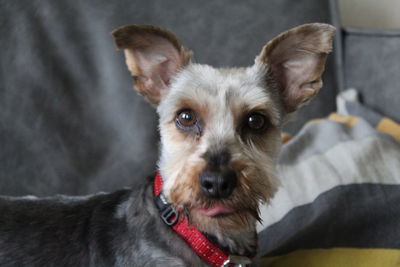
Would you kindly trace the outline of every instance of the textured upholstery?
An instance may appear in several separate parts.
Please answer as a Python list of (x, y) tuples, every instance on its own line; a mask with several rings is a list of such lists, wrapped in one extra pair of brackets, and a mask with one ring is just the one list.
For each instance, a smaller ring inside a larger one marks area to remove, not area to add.
[(355, 30), (348, 29), (345, 31), (344, 44), (345, 49), (344, 51), (345, 65), (344, 69), (345, 77), (345, 86), (355, 88), (361, 92), (363, 102), (368, 106), (385, 115), (400, 122), (400, 31), (387, 32), (383, 31), (379, 32)]
[[(0, 194), (17, 195), (33, 194), (37, 195), (68, 194), (84, 194), (101, 190), (108, 191), (125, 186), (136, 185), (155, 170), (158, 150), (157, 118), (153, 109), (132, 91), (130, 76), (125, 66), (122, 53), (116, 52), (110, 33), (116, 27), (126, 24), (152, 24), (168, 28), (177, 34), (182, 41), (194, 51), (197, 62), (219, 66), (249, 66), (267, 40), (285, 30), (303, 23), (328, 21), (328, 2), (319, 0), (295, 1), (252, 1), (230, 0), (217, 1), (153, 0), (139, 1), (117, 0), (113, 1), (101, 0), (70, 1), (66, 0), (0, 1)], [(293, 132), (308, 119), (323, 116), (334, 110), (334, 96), (336, 92), (333, 80), (331, 58), (325, 76), (325, 85), (317, 99), (300, 113), (299, 121), (287, 127)]]
[(330, 9), (332, 22), (338, 29), (336, 37), (335, 50), (335, 61), (336, 81), (338, 90), (341, 91), (351, 88), (357, 89), (361, 94), (362, 101), (367, 106), (382, 114), (395, 120), (400, 121), (400, 50), (400, 30), (381, 30), (371, 29), (351, 28), (344, 26), (339, 12), (337, 0), (330, 0)]

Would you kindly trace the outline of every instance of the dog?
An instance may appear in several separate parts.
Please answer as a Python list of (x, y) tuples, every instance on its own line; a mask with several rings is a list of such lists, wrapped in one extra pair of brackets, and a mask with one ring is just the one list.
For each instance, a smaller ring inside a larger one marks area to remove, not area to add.
[(135, 89), (158, 109), (161, 144), (158, 172), (149, 178), (144, 187), (82, 197), (61, 196), (46, 198), (24, 197), (1, 197), (0, 202), (0, 266), (255, 266), (257, 262), (257, 241), (256, 224), (260, 219), (258, 205), (269, 202), (279, 186), (275, 165), (281, 143), (280, 136), (282, 127), (291, 115), (314, 97), (322, 86), (321, 78), (327, 56), (331, 52), (334, 27), (326, 24), (315, 23), (302, 25), (279, 35), (264, 46), (252, 66), (245, 68), (219, 68), (193, 63), (191, 52), (169, 31), (149, 25), (132, 25), (119, 28), (112, 32), (117, 48), (124, 51), (127, 66), (132, 75)]

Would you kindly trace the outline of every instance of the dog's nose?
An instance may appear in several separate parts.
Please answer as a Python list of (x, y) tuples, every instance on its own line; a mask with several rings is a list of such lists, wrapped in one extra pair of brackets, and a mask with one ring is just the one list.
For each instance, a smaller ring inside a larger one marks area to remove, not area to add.
[(200, 174), (200, 185), (203, 192), (206, 196), (214, 198), (225, 198), (229, 197), (232, 193), (237, 184), (237, 178), (236, 173), (232, 170), (222, 171), (224, 172), (202, 171)]

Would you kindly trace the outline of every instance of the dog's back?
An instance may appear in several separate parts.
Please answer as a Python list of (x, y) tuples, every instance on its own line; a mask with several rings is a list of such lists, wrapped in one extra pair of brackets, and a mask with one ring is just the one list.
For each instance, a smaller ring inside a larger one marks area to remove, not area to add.
[(20, 198), (0, 197), (0, 266), (87, 266), (91, 265), (102, 266), (113, 266), (112, 248), (112, 239), (117, 235), (113, 232), (123, 222), (114, 216), (117, 205), (130, 197), (130, 190), (121, 190), (116, 192), (108, 194), (101, 193), (87, 197), (70, 197), (60, 196), (49, 198), (42, 198), (28, 197)]

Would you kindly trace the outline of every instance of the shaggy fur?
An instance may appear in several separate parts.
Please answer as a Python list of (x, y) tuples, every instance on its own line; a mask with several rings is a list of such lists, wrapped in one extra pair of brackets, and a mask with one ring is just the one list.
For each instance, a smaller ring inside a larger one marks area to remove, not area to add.
[[(196, 227), (223, 248), (233, 254), (255, 254), (257, 245), (256, 232), (256, 223), (259, 218), (259, 204), (268, 202), (277, 189), (279, 183), (275, 169), (275, 162), (279, 151), (281, 129), (290, 114), (316, 95), (322, 84), (321, 78), (327, 54), (331, 51), (334, 27), (324, 24), (307, 24), (284, 33), (267, 44), (256, 59), (254, 65), (247, 68), (216, 69), (210, 66), (192, 63), (190, 50), (184, 47), (172, 33), (152, 26), (127, 26), (117, 29), (113, 33), (118, 48), (124, 50), (127, 65), (134, 79), (135, 89), (156, 107), (160, 118), (161, 150), (158, 166), (164, 181), (163, 192), (170, 203)], [(58, 197), (41, 199), (23, 198), (1, 198), (0, 203), (0, 266), (207, 266), (187, 245), (184, 241), (162, 222), (154, 205), (150, 182), (144, 187), (134, 191), (127, 190), (81, 198)], [(233, 191), (224, 197), (211, 197), (205, 193), (200, 177), (207, 169), (219, 173), (234, 172), (237, 181), (233, 186)], [(211, 208), (219, 204), (233, 212), (216, 216), (206, 215), (202, 210)], [(194, 121), (189, 127), (182, 127), (178, 119), (182, 111), (189, 111)], [(262, 129), (253, 129), (248, 125), (252, 113), (263, 119)]]

